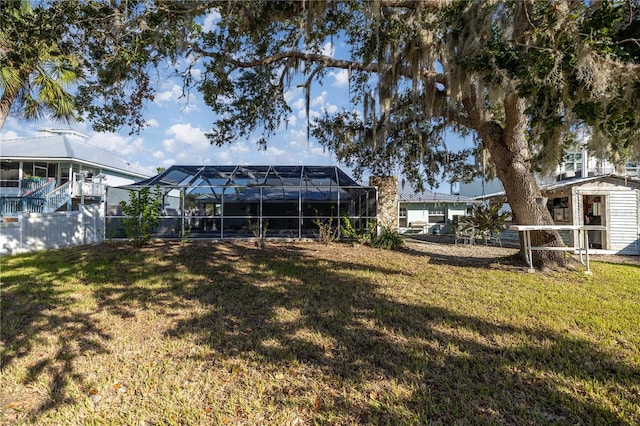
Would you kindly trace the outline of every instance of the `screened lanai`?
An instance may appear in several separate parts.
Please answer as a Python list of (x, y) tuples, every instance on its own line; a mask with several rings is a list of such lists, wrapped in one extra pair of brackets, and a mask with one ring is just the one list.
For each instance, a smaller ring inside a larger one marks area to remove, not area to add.
[(268, 238), (312, 238), (318, 234), (319, 223), (330, 224), (338, 230), (340, 221), (346, 214), (358, 228), (367, 228), (376, 217), (377, 203), (377, 189), (360, 185), (336, 166), (173, 166), (156, 176), (132, 185), (108, 188), (106, 199), (106, 235), (111, 238), (124, 237), (124, 229), (121, 222), (123, 217), (120, 202), (130, 202), (130, 192), (138, 193), (142, 188), (159, 189), (162, 197), (160, 223), (154, 231), (154, 238), (204, 238), (219, 239), (264, 236)]

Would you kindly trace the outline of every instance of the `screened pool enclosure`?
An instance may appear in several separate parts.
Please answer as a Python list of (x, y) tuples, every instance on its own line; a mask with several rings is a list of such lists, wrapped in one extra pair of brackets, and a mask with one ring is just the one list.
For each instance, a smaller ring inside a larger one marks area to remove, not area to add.
[(330, 225), (337, 231), (340, 222), (346, 214), (359, 229), (367, 228), (376, 217), (377, 203), (376, 188), (359, 185), (340, 169), (334, 166), (173, 166), (158, 175), (132, 185), (108, 188), (106, 199), (106, 235), (110, 238), (125, 238), (121, 202), (130, 202), (131, 194), (138, 194), (142, 188), (148, 188), (154, 193), (158, 188), (161, 198), (161, 219), (153, 234), (154, 238), (206, 238), (217, 239), (253, 237), (310, 238), (317, 236), (320, 224)]

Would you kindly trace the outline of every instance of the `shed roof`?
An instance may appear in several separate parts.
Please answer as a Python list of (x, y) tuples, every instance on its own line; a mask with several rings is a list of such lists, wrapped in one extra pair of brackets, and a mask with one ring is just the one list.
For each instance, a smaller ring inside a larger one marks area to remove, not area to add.
[(613, 174), (608, 174), (604, 175), (601, 175), (577, 178), (573, 178), (555, 182), (541, 186), (541, 191), (546, 192), (555, 191), (568, 188), (573, 186), (582, 185), (586, 183), (605, 180), (614, 181), (624, 186), (634, 186), (638, 187), (640, 184), (640, 179), (632, 177)]

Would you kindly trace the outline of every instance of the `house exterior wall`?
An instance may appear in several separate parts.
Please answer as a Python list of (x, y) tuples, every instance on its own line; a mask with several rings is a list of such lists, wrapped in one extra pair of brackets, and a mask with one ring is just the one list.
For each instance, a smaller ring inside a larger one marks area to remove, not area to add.
[(423, 203), (418, 204), (416, 203), (400, 203), (400, 206), (406, 208), (407, 216), (407, 223), (408, 225), (414, 222), (429, 222), (429, 217), (428, 210), (427, 206)]
[[(442, 223), (442, 218), (446, 224), (446, 222), (454, 219), (454, 216), (461, 216), (466, 214), (466, 205), (457, 205), (437, 203), (431, 203), (399, 202), (400, 206), (406, 208), (407, 214), (407, 224), (417, 221), (426, 222), (430, 224)], [(435, 213), (430, 214), (435, 211), (442, 212), (442, 214)]]
[(415, 226), (416, 223), (423, 224), (423, 231), (429, 233), (433, 232), (435, 226), (438, 231), (443, 231), (446, 225), (451, 223), (456, 216), (462, 216), (467, 214), (467, 204), (439, 202), (415, 202), (399, 201), (399, 208), (403, 209), (406, 213), (406, 220), (403, 220), (398, 229), (402, 233), (412, 228), (412, 222)]

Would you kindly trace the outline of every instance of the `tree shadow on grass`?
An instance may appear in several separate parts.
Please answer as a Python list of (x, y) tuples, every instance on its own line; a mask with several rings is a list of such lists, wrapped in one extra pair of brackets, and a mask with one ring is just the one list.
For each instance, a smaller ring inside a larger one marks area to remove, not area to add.
[[(331, 376), (331, 380), (345, 386), (362, 387), (379, 380), (393, 380), (412, 390), (406, 397), (377, 404), (362, 400), (356, 401), (340, 400), (330, 404), (331, 412), (360, 413), (358, 420), (393, 424), (440, 421), (446, 423), (462, 419), (469, 422), (522, 424), (553, 422), (576, 424), (585, 421), (597, 423), (626, 423), (621, 414), (610, 409), (608, 398), (637, 413), (640, 387), (640, 370), (616, 359), (614, 354), (602, 352), (590, 342), (545, 330), (521, 328), (491, 322), (432, 305), (399, 302), (379, 292), (372, 281), (352, 272), (393, 274), (397, 271), (355, 260), (326, 262), (302, 251), (274, 251), (248, 253), (253, 267), (250, 273), (239, 274), (232, 266), (234, 256), (215, 256), (218, 267), (207, 284), (182, 289), (183, 295), (213, 308), (210, 312), (181, 322), (169, 332), (176, 337), (187, 330), (223, 356), (256, 357), (277, 369), (286, 370), (293, 361), (306, 364)], [(563, 390), (568, 386), (583, 386), (586, 393), (593, 383), (602, 383), (612, 392), (600, 401), (576, 397)], [(315, 342), (303, 337), (301, 331), (311, 331), (324, 337)], [(281, 311), (299, 313), (294, 321), (282, 319)], [(320, 420), (329, 418), (329, 412), (316, 414)], [(264, 343), (276, 340), (278, 345)]]
[[(37, 401), (35, 412), (44, 412), (60, 405), (73, 402), (68, 398), (67, 391), (70, 382), (84, 387), (84, 376), (74, 368), (74, 362), (78, 357), (107, 352), (104, 344), (111, 336), (99, 326), (90, 313), (73, 308), (76, 298), (57, 283), (75, 279), (85, 263), (80, 259), (78, 250), (61, 250), (62, 256), (57, 262), (50, 262), (46, 252), (36, 253), (16, 257), (11, 260), (11, 266), (3, 265), (3, 273), (1, 297), (0, 333), (1, 337), (0, 370), (4, 375), (15, 361), (32, 353), (39, 354), (38, 361), (26, 367), (22, 383), (28, 386), (47, 376), (49, 393)], [(13, 395), (12, 389), (4, 388), (1, 398), (3, 405), (14, 403), (19, 406), (22, 395)], [(12, 273), (12, 269), (24, 271), (20, 273)]]
[[(74, 361), (85, 351), (104, 351), (110, 335), (89, 314), (78, 312), (57, 283), (73, 279), (85, 283), (98, 308), (124, 319), (134, 318), (139, 309), (155, 311), (165, 324), (168, 338), (188, 338), (211, 349), (218, 361), (243, 360), (273, 371), (288, 371), (294, 364), (322, 377), (320, 399), (296, 399), (311, 422), (407, 424), (435, 423), (518, 424), (556, 423), (631, 424), (640, 417), (640, 370), (586, 340), (539, 328), (515, 327), (464, 313), (464, 307), (442, 308), (437, 301), (417, 302), (394, 296), (379, 281), (395, 279), (416, 285), (397, 268), (370, 260), (378, 253), (372, 250), (329, 256), (314, 252), (315, 245), (268, 246), (264, 251), (241, 244), (162, 244), (145, 250), (105, 246), (93, 249), (65, 251), (68, 263), (47, 264), (45, 255), (29, 255), (28, 266), (35, 270), (2, 283), (2, 372), (17, 358), (36, 351), (43, 334), (58, 335), (58, 351), (30, 367), (24, 383), (36, 380), (46, 369), (54, 373), (49, 383), (51, 398), (33, 412), (34, 419), (64, 403), (75, 403), (64, 396), (70, 382), (86, 386), (86, 377), (74, 368)], [(166, 314), (194, 302), (203, 308), (185, 318), (168, 321)], [(286, 393), (292, 398), (310, 392), (308, 383), (294, 382)], [(158, 281), (155, 286), (137, 286), (137, 279)]]

